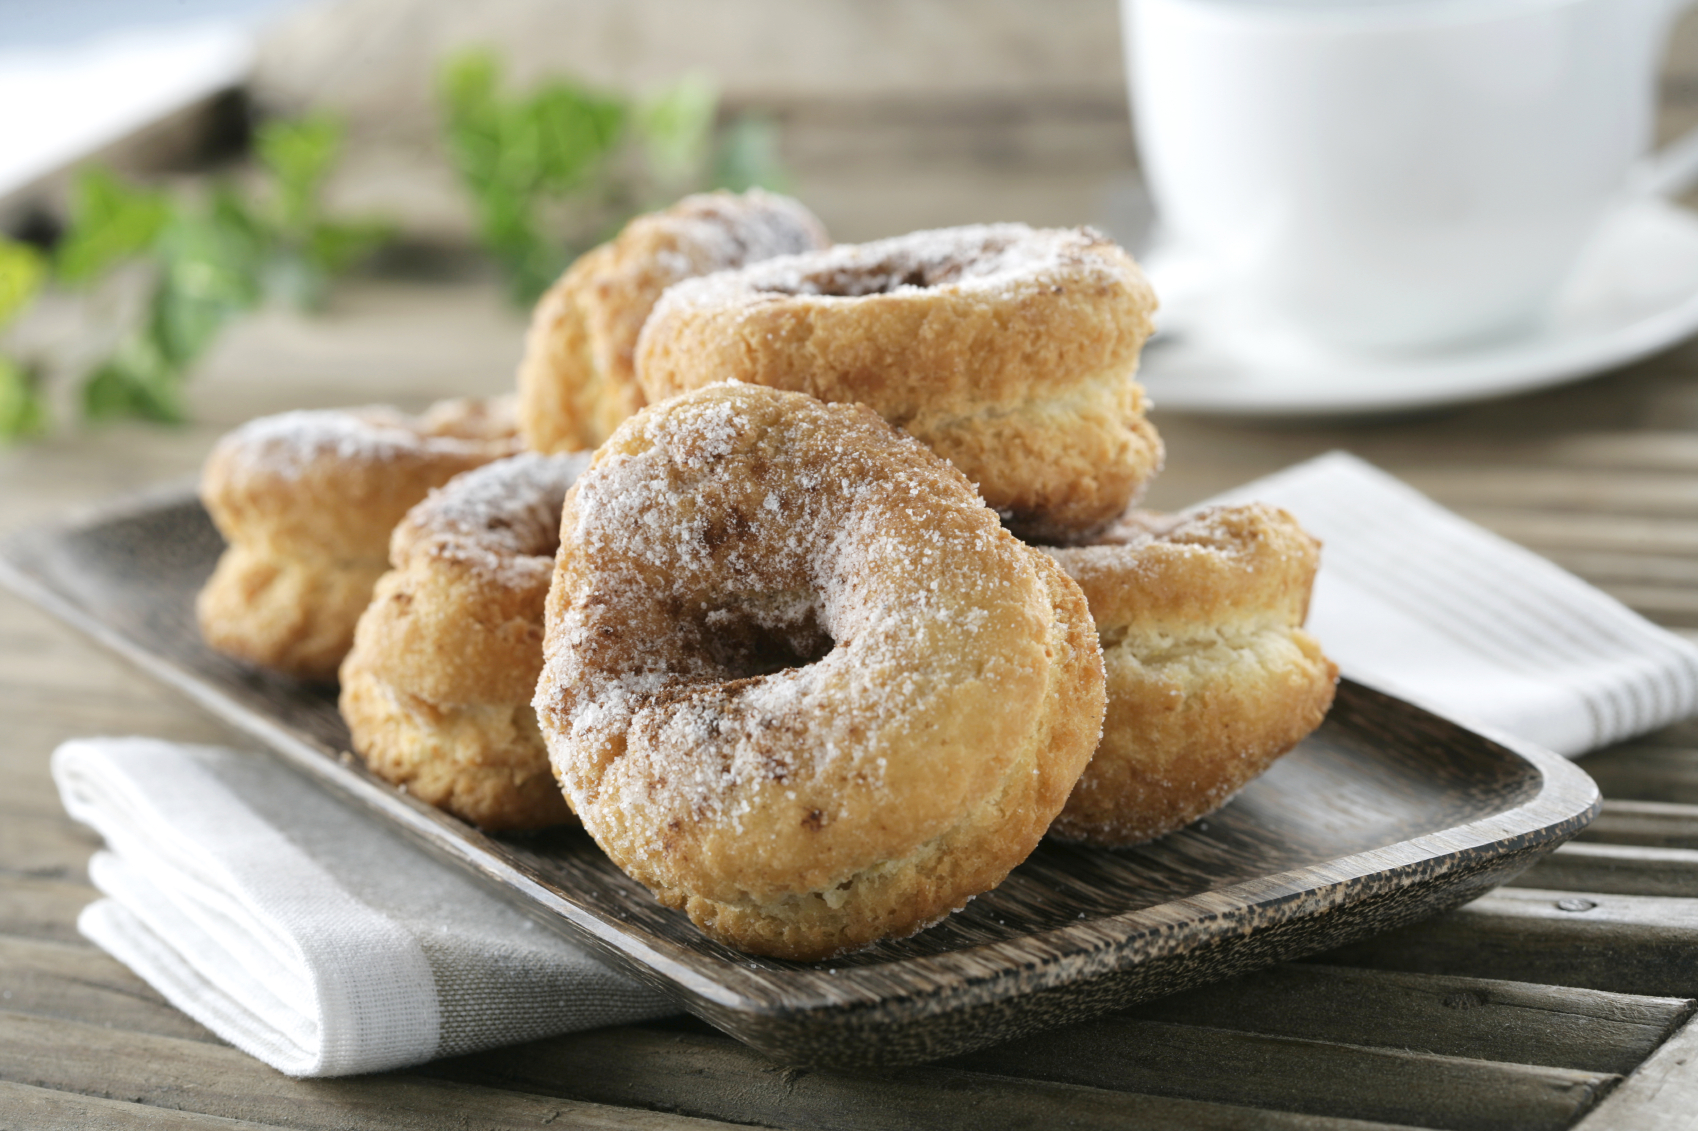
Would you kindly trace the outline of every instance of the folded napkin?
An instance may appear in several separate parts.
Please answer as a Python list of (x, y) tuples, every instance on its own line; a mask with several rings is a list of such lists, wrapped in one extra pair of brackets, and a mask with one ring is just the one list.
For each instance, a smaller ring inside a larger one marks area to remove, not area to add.
[(1286, 508), (1324, 544), (1307, 627), (1344, 674), (1466, 722), (1493, 727), (1572, 757), (1698, 713), (1698, 646), (1645, 620), (1617, 601), (1537, 555), (1449, 512), (1391, 476), (1348, 454), (1335, 452), (1234, 489), (1212, 502), (1266, 501)]
[(330, 1076), (382, 1070), (546, 1035), (669, 1014), (678, 1008), (663, 994), (603, 965), (268, 756), (129, 738), (72, 740), (53, 753), (52, 771), (68, 813), (101, 834), (108, 845), (89, 864), (93, 883), (106, 897), (83, 910), (78, 930), (148, 981), (176, 1006), (236, 1046), (293, 1076)]
[[(270, 758), (143, 739), (69, 741), (54, 754), (53, 770), (68, 811), (107, 839), (89, 870), (106, 898), (85, 909), (78, 927), (191, 1015), (237, 1046), (293, 1075), (333, 1075), (385, 1069), (552, 1033), (659, 1016), (675, 1008), (661, 994), (601, 965)], [(1674, 721), (1698, 709), (1698, 648), (1650, 623), (1557, 567), (1445, 511), (1399, 482), (1349, 456), (1334, 453), (1233, 491), (1225, 501), (1265, 500), (1286, 507), (1326, 543), (1309, 625), (1346, 673), (1461, 718), (1492, 726), (1571, 755)]]

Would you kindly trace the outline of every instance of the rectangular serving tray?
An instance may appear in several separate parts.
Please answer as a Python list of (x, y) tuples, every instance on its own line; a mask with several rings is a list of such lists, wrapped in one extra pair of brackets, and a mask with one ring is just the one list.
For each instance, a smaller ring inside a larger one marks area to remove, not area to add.
[(710, 941), (615, 868), (584, 833), (572, 829), (505, 839), (488, 836), (373, 777), (352, 754), (332, 689), (258, 672), (207, 650), (194, 627), (193, 600), (224, 545), (197, 499), (185, 488), (122, 502), (68, 524), (25, 531), (0, 543), (0, 580), (261, 740), (289, 763), (397, 826), (434, 855), (464, 867), (528, 914), (673, 995), (682, 1007), (747, 1043), (787, 1062), (872, 1066), (944, 1057), (1333, 947), (1451, 908), (1512, 877), (1581, 829), (1598, 812), (1599, 794), (1588, 776), (1561, 756), (1506, 738), (1489, 739), (1398, 699), (1345, 680), (1325, 725), (1215, 815), (1148, 845), (1113, 851), (1046, 842), (998, 888), (932, 929), (846, 957), (813, 965), (750, 957)]

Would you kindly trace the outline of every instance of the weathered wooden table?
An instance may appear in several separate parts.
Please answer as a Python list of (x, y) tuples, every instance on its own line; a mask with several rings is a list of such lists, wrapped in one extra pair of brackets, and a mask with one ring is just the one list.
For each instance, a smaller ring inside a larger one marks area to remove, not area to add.
[[(1698, 1122), (1698, 1026), (1687, 1027), (1698, 996), (1698, 724), (1686, 724), (1586, 759), (1609, 800), (1592, 829), (1518, 882), (1445, 917), (1324, 956), (943, 1064), (866, 1074), (801, 1069), (766, 1059), (696, 1022), (682, 1019), (563, 1037), (375, 1078), (293, 1082), (216, 1040), (75, 934), (74, 915), (92, 896), (84, 868), (95, 839), (63, 816), (46, 769), (50, 749), (74, 734), (139, 732), (177, 739), (253, 745), (32, 607), (0, 592), (0, 1010), (0, 1127), (679, 1127), (734, 1123), (789, 1127), (921, 1128), (1006, 1126), (1583, 1128), (1637, 1131)], [(1325, 424), (1246, 425), (1157, 414), (1171, 457), (1151, 502), (1170, 508), (1332, 447), (1349, 447), (1462, 513), (1553, 558), (1676, 631), (1698, 631), (1698, 344), (1622, 372), (1539, 396), (1398, 420)], [(0, 454), (0, 533), (148, 485), (190, 476), (218, 432), (260, 412), (370, 398), (417, 406), (437, 396), (506, 387), (522, 327), (483, 279), (430, 283), (372, 280), (349, 285), (325, 321), (266, 315), (232, 333), (194, 387), (199, 424), (174, 431), (128, 426), (65, 436)]]
[[(944, 1064), (864, 1075), (801, 1069), (770, 1061), (694, 1022), (679, 1020), (547, 1040), (405, 1073), (337, 1081), (291, 1081), (217, 1041), (75, 933), (94, 838), (64, 817), (46, 770), (49, 751), (68, 736), (135, 732), (183, 740), (254, 745), (19, 599), (0, 590), (0, 1021), (0, 1127), (313, 1128), (575, 1126), (674, 1128), (730, 1124), (846, 1128), (1057, 1126), (1340, 1129), (1369, 1127), (1658, 1129), (1698, 1124), (1698, 1027), (1686, 1027), (1698, 998), (1698, 724), (1686, 724), (1586, 759), (1609, 800), (1590, 831), (1519, 882), (1442, 918), (1349, 949)], [(1149, 501), (1173, 508), (1332, 447), (1352, 448), (1469, 517), (1544, 553), (1676, 631), (1698, 631), (1698, 344), (1619, 373), (1539, 396), (1405, 419), (1323, 425), (1240, 425), (1159, 413), (1171, 458)], [(509, 388), (522, 328), (489, 281), (449, 270), (433, 282), (368, 280), (343, 289), (327, 318), (310, 323), (268, 313), (227, 335), (193, 386), (196, 425), (174, 431), (127, 426), (65, 436), (0, 454), (0, 535), (145, 486), (191, 477), (217, 434), (257, 414), (367, 400), (419, 407), (436, 397)], [(1061, 83), (926, 89), (923, 102), (866, 95), (860, 76), (833, 99), (766, 99), (782, 118), (798, 188), (845, 239), (870, 238), (915, 226), (997, 218), (1070, 224), (1103, 207), (1104, 187), (1130, 183), (1131, 148), (1116, 79)], [(1664, 76), (1664, 136), (1698, 123), (1698, 22), (1679, 33)], [(1112, 43), (1112, 5), (1069, 8), (1076, 35)], [(409, 168), (402, 178), (353, 173), (377, 194), (444, 173)]]

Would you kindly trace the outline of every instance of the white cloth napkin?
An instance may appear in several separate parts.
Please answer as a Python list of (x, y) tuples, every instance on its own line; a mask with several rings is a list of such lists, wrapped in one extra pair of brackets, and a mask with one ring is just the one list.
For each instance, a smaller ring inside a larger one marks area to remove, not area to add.
[(70, 740), (53, 753), (52, 771), (68, 813), (102, 834), (109, 846), (90, 861), (91, 879), (106, 897), (83, 910), (78, 928), (187, 1013), (239, 1048), (294, 1076), (330, 1076), (382, 1070), (556, 1033), (676, 1013), (667, 997), (601, 964), (266, 755), (129, 738)]
[(1572, 757), (1687, 717), (1698, 710), (1698, 646), (1645, 620), (1624, 605), (1548, 561), (1442, 508), (1400, 481), (1349, 454), (1335, 452), (1234, 489), (1212, 501), (1266, 501), (1286, 508), (1324, 544), (1307, 626), (1346, 675), (1469, 723), (1485, 724)]
[[(675, 1008), (660, 993), (611, 971), (268, 757), (140, 739), (69, 741), (54, 754), (53, 770), (68, 811), (107, 838), (90, 871), (106, 898), (85, 909), (78, 927), (188, 1013), (236, 1045), (292, 1075), (335, 1075), (384, 1069), (553, 1033), (662, 1015)], [(1309, 625), (1346, 673), (1469, 721), (1481, 721), (1572, 756), (1672, 721), (1698, 710), (1698, 650), (1548, 562), (1449, 513), (1390, 477), (1349, 456), (1334, 453), (1228, 493), (1231, 501), (1265, 500), (1286, 507), (1326, 543)]]

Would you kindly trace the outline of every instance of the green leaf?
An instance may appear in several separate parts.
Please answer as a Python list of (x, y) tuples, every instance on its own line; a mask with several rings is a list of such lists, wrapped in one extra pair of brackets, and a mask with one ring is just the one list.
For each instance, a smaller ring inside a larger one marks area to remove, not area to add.
[(277, 201), (278, 225), (284, 233), (304, 233), (318, 215), (317, 195), (340, 153), (344, 135), (343, 125), (331, 115), (319, 114), (299, 119), (268, 122), (257, 131), (255, 145), (262, 168), (271, 176)]
[(33, 299), (43, 283), (46, 272), (46, 264), (40, 252), (32, 246), (0, 236), (0, 326), (4, 326)]
[(103, 420), (129, 416), (165, 423), (179, 423), (187, 419), (181, 391), (183, 380), (182, 371), (159, 352), (154, 342), (144, 334), (126, 339), (116, 354), (89, 375), (82, 391), (84, 412), (89, 419)]
[(745, 112), (730, 123), (721, 139), (715, 161), (714, 186), (740, 192), (757, 187), (788, 192), (789, 181), (779, 154), (779, 129), (777, 123), (765, 116)]
[(577, 187), (619, 142), (628, 113), (623, 101), (563, 82), (554, 82), (537, 91), (530, 101), (513, 107), (511, 119), (513, 152), (521, 168), (534, 163), (539, 186), (557, 194)]
[(165, 194), (129, 187), (108, 170), (97, 167), (85, 170), (78, 178), (73, 193), (69, 227), (56, 255), (58, 276), (67, 282), (79, 283), (91, 280), (119, 262), (147, 250), (168, 224), (173, 210)]
[(650, 169), (661, 182), (674, 184), (698, 177), (705, 161), (718, 105), (718, 89), (708, 77), (698, 74), (687, 76), (666, 90), (640, 104), (636, 110), (635, 123), (643, 142)]
[(6, 356), (0, 355), (0, 442), (12, 442), (44, 432), (46, 428), (46, 414), (34, 376)]

